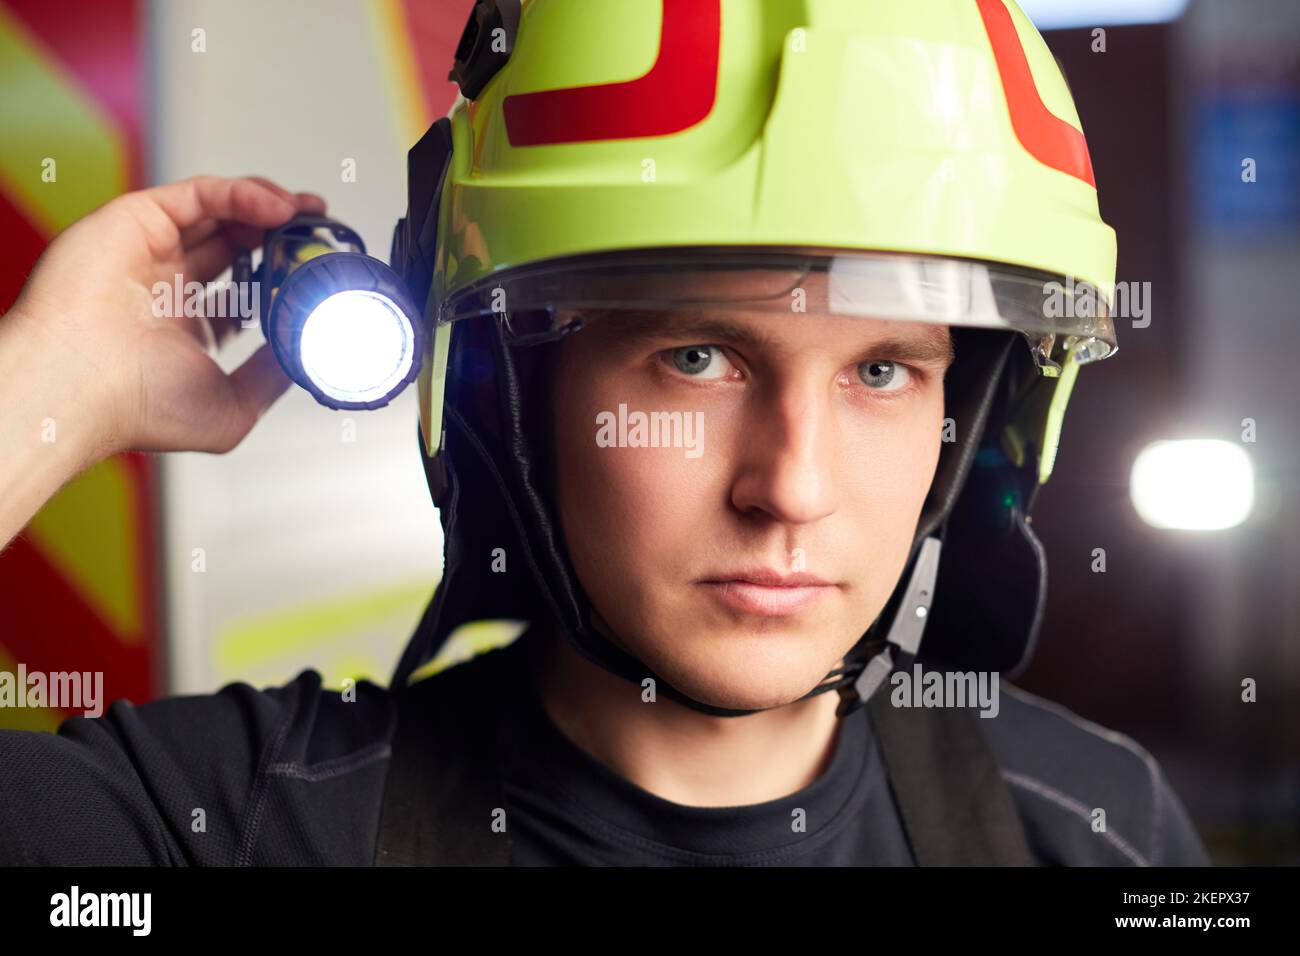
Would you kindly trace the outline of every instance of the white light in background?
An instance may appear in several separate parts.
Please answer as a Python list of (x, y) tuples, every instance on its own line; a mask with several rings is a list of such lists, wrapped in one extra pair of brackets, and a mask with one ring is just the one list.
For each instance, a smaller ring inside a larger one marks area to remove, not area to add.
[(1220, 440), (1155, 441), (1141, 451), (1134, 462), (1131, 474), (1131, 497), (1138, 514), (1149, 524), (1157, 528), (1192, 530), (1220, 530), (1236, 526), (1248, 517), (1254, 505), (1254, 470), (1247, 452), (1239, 445)]
[(1079, 27), (1101, 27), (1143, 23), (1157, 23), (1170, 21), (1181, 15), (1187, 6), (1188, 0), (1020, 0), (1019, 6), (1040, 30)]

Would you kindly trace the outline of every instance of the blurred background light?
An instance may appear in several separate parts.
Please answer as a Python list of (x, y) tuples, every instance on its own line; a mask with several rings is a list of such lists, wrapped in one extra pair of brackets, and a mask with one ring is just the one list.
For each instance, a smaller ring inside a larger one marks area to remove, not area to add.
[(1020, 6), (1040, 30), (1085, 27), (1101, 27), (1134, 24), (1167, 22), (1178, 18), (1186, 8), (1188, 0), (1020, 0)]
[(1140, 452), (1133, 465), (1131, 477), (1131, 495), (1135, 508), (1144, 521), (1157, 528), (1192, 530), (1221, 530), (1236, 526), (1248, 518), (1254, 503), (1254, 473), (1251, 461), (1245, 450), (1238, 445), (1218, 440), (1155, 441)]

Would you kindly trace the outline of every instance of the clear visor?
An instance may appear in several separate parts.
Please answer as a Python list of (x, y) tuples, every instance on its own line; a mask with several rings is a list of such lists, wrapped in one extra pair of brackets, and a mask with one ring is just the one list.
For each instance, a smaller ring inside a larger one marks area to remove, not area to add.
[(950, 258), (882, 253), (731, 248), (624, 252), (577, 256), (504, 271), (448, 296), (440, 311), (439, 325), (479, 316), (502, 315), (510, 336), (520, 345), (557, 339), (579, 320), (650, 311), (699, 310), (797, 315), (807, 313), (968, 327), (1017, 330), (1025, 334), (1041, 364), (1066, 347), (1080, 364), (1106, 358), (1118, 349), (1107, 299), (1096, 287), (1060, 276), (998, 264)]

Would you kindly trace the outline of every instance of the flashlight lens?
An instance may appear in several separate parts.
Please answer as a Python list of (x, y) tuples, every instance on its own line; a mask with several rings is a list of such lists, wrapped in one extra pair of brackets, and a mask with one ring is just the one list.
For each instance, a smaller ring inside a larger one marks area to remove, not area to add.
[(404, 380), (414, 361), (414, 333), (409, 319), (391, 299), (377, 292), (346, 289), (328, 296), (309, 315), (301, 329), (300, 356), (303, 370), (328, 397), (345, 402), (370, 402), (383, 398)]

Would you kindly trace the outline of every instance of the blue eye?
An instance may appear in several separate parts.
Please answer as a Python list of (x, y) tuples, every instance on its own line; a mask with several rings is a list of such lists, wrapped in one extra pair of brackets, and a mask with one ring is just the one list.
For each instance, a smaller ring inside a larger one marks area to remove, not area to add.
[(910, 373), (907, 367), (890, 361), (869, 361), (858, 364), (858, 375), (861, 381), (876, 391), (893, 392), (905, 390), (910, 380)]
[(725, 376), (730, 365), (720, 347), (709, 345), (692, 345), (671, 350), (672, 365), (685, 375), (699, 379), (716, 379)]

